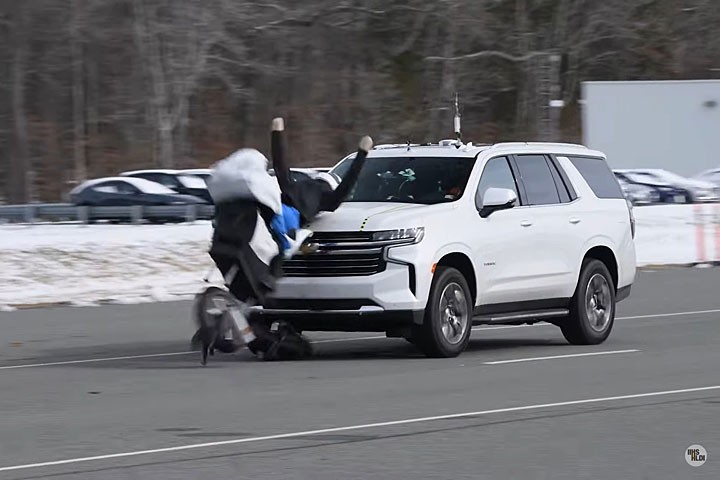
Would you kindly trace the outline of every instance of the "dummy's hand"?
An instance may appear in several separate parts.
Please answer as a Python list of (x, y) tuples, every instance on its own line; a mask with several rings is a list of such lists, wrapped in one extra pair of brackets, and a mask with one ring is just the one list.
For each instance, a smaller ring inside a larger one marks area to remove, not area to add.
[(281, 117), (277, 117), (272, 120), (272, 131), (284, 131), (284, 119)]
[(373, 146), (373, 142), (372, 138), (368, 136), (364, 136), (360, 141), (359, 146), (359, 150), (363, 151), (367, 153), (371, 150)]
[(287, 238), (290, 245), (290, 248), (286, 251), (284, 255), (286, 259), (292, 258), (298, 251), (304, 254), (308, 253), (308, 246), (304, 243), (306, 239), (312, 235), (313, 231), (306, 229), (300, 229), (296, 230), (294, 239), (289, 237)]

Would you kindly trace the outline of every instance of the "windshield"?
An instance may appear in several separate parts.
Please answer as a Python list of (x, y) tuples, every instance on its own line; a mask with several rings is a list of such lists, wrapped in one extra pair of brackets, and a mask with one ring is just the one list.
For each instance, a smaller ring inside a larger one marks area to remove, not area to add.
[(475, 158), (451, 157), (382, 157), (367, 159), (364, 163), (355, 186), (346, 200), (350, 202), (391, 202), (433, 204), (454, 201), (461, 197), (474, 164)]

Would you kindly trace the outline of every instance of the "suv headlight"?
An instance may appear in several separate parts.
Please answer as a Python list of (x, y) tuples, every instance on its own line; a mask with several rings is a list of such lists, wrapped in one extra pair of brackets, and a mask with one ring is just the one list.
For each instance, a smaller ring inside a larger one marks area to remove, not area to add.
[(425, 231), (424, 227), (414, 227), (416, 228), (411, 228), (391, 230), (375, 232), (373, 235), (373, 241), (401, 241), (399, 242), (407, 241), (407, 243), (418, 243), (423, 239)]

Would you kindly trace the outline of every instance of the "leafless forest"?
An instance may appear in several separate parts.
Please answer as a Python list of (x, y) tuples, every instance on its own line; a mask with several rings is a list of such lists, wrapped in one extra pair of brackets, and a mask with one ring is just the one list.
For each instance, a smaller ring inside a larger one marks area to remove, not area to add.
[[(354, 147), (360, 135), (371, 134), (376, 142), (401, 141), (426, 142), (452, 136), (452, 98), (457, 90), (462, 103), (464, 139), (476, 142), (522, 139), (580, 140), (580, 82), (593, 80), (720, 78), (720, 0), (273, 0), (252, 2), (235, 0), (0, 0), (0, 199), (6, 202), (57, 201), (79, 180), (112, 174), (126, 168), (207, 166), (243, 145), (267, 150), (271, 117), (286, 116), (295, 166), (329, 166)], [(549, 100), (565, 100), (563, 109), (548, 108)]]

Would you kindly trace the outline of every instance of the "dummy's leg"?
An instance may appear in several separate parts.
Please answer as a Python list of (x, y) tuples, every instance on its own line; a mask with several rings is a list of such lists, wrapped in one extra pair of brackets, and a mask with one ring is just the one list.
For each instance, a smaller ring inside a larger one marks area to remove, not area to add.
[(261, 322), (255, 321), (250, 321), (250, 304), (242, 304), (241, 308), (233, 308), (231, 312), (233, 323), (234, 338), (242, 338), (243, 343), (252, 354), (266, 358), (267, 352), (271, 351), (280, 340), (280, 336)]
[(247, 319), (248, 312), (251, 306), (246, 303), (231, 304), (228, 312), (232, 323), (231, 325), (233, 334), (233, 338), (242, 339), (245, 345), (248, 345), (257, 338)]

